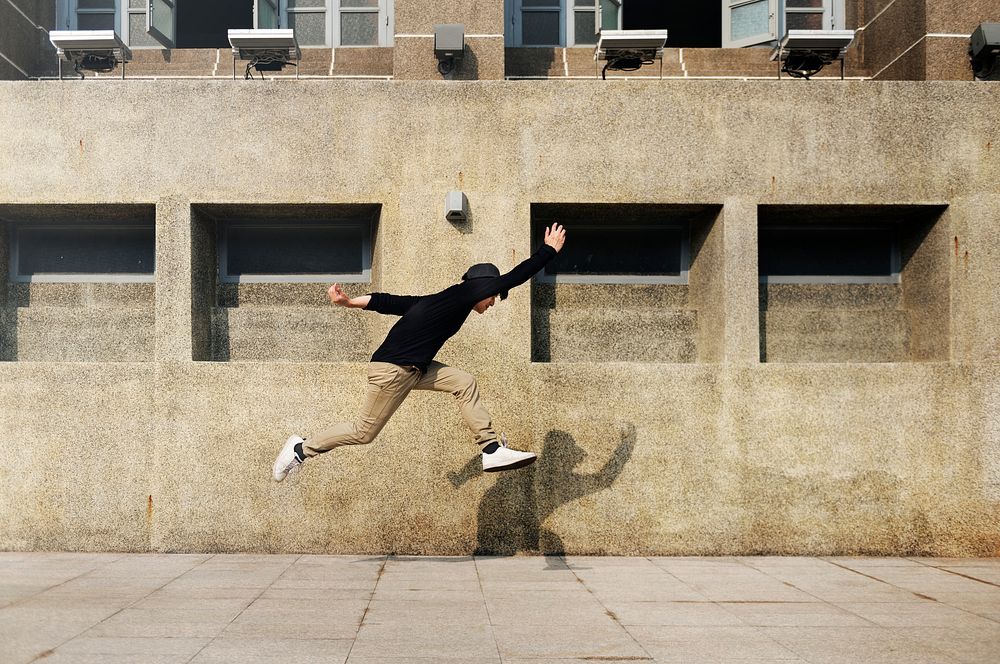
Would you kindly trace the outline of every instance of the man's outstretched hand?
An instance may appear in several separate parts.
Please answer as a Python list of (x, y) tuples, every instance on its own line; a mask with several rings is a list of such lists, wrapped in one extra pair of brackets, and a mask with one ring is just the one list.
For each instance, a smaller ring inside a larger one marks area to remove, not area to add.
[(351, 308), (359, 308), (363, 309), (367, 307), (370, 302), (371, 295), (363, 295), (352, 298), (349, 298), (338, 283), (334, 283), (327, 291), (331, 303), (335, 305)]
[(328, 289), (328, 295), (332, 304), (346, 307), (350, 305), (350, 300), (339, 284), (335, 283)]
[(550, 246), (558, 252), (564, 245), (566, 234), (565, 228), (561, 225), (553, 222), (552, 226), (545, 229), (545, 234), (544, 243)]

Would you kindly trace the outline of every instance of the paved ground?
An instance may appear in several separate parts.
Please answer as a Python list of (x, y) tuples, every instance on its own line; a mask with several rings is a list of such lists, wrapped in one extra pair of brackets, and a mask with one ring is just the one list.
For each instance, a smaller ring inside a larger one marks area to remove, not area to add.
[(59, 553), (0, 553), (0, 662), (164, 663), (271, 662), (378, 663), (617, 662), (784, 664), (794, 662), (878, 664), (883, 662), (997, 664), (1000, 660), (1000, 559), (750, 557), (730, 558), (413, 558), (376, 556), (63, 554)]

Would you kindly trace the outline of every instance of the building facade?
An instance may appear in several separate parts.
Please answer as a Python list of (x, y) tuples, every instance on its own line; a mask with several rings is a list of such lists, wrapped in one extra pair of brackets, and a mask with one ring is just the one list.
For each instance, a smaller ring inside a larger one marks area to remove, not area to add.
[[(1000, 205), (1000, 86), (972, 78), (967, 37), (980, 22), (1000, 20), (997, 1), (931, 3), (926, 0), (818, 2), (780, 20), (838, 22), (860, 32), (841, 81), (837, 66), (808, 81), (779, 78), (768, 49), (668, 45), (662, 63), (602, 79), (587, 35), (603, 5), (406, 1), (270, 3), (280, 24), (306, 36), (300, 68), (234, 81), (229, 50), (201, 33), (179, 0), (174, 48), (144, 44), (143, 3), (9, 1), (0, 8), (0, 286), (0, 548), (22, 550), (249, 551), (468, 553), (997, 555), (1000, 551)], [(285, 437), (353, 417), (363, 393), (367, 361), (394, 319), (330, 306), (324, 293), (331, 280), (346, 281), (348, 292), (432, 293), (453, 284), (471, 263), (492, 261), (505, 271), (530, 254), (554, 220), (569, 228), (564, 260), (464, 327), (438, 357), (475, 374), (496, 424), (516, 447), (540, 453), (538, 464), (509, 474), (483, 475), (475, 446), (448, 394), (413, 393), (372, 446), (342, 448), (308, 463), (295, 481), (270, 482), (270, 463)], [(47, 30), (107, 20), (134, 45), (128, 69), (59, 81)], [(442, 76), (433, 53), (433, 24), (464, 23), (467, 51), (456, 71)], [(443, 206), (448, 191), (465, 192), (468, 220), (447, 221)], [(661, 20), (624, 2), (618, 20), (625, 28)], [(676, 39), (697, 43), (713, 30), (695, 25)], [(745, 4), (734, 2), (709, 13), (713, 22)]]

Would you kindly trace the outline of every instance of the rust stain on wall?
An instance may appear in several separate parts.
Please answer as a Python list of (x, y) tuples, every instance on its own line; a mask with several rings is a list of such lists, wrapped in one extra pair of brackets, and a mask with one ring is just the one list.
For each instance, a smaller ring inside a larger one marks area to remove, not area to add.
[(153, 512), (153, 500), (151, 495), (148, 496), (147, 504), (146, 517), (148, 526), (152, 526)]

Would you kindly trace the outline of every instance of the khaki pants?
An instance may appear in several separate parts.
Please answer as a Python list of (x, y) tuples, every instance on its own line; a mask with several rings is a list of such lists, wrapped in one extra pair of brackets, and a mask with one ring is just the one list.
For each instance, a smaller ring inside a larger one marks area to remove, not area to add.
[(476, 443), (482, 448), (498, 439), (492, 427), (490, 415), (481, 403), (476, 379), (467, 372), (447, 366), (438, 362), (431, 362), (425, 375), (414, 367), (405, 367), (383, 362), (372, 362), (369, 366), (367, 393), (361, 413), (355, 421), (336, 424), (308, 437), (303, 445), (305, 456), (312, 457), (343, 445), (367, 444), (373, 441), (411, 390), (433, 390), (451, 393), (458, 401), (461, 414), (475, 437)]

